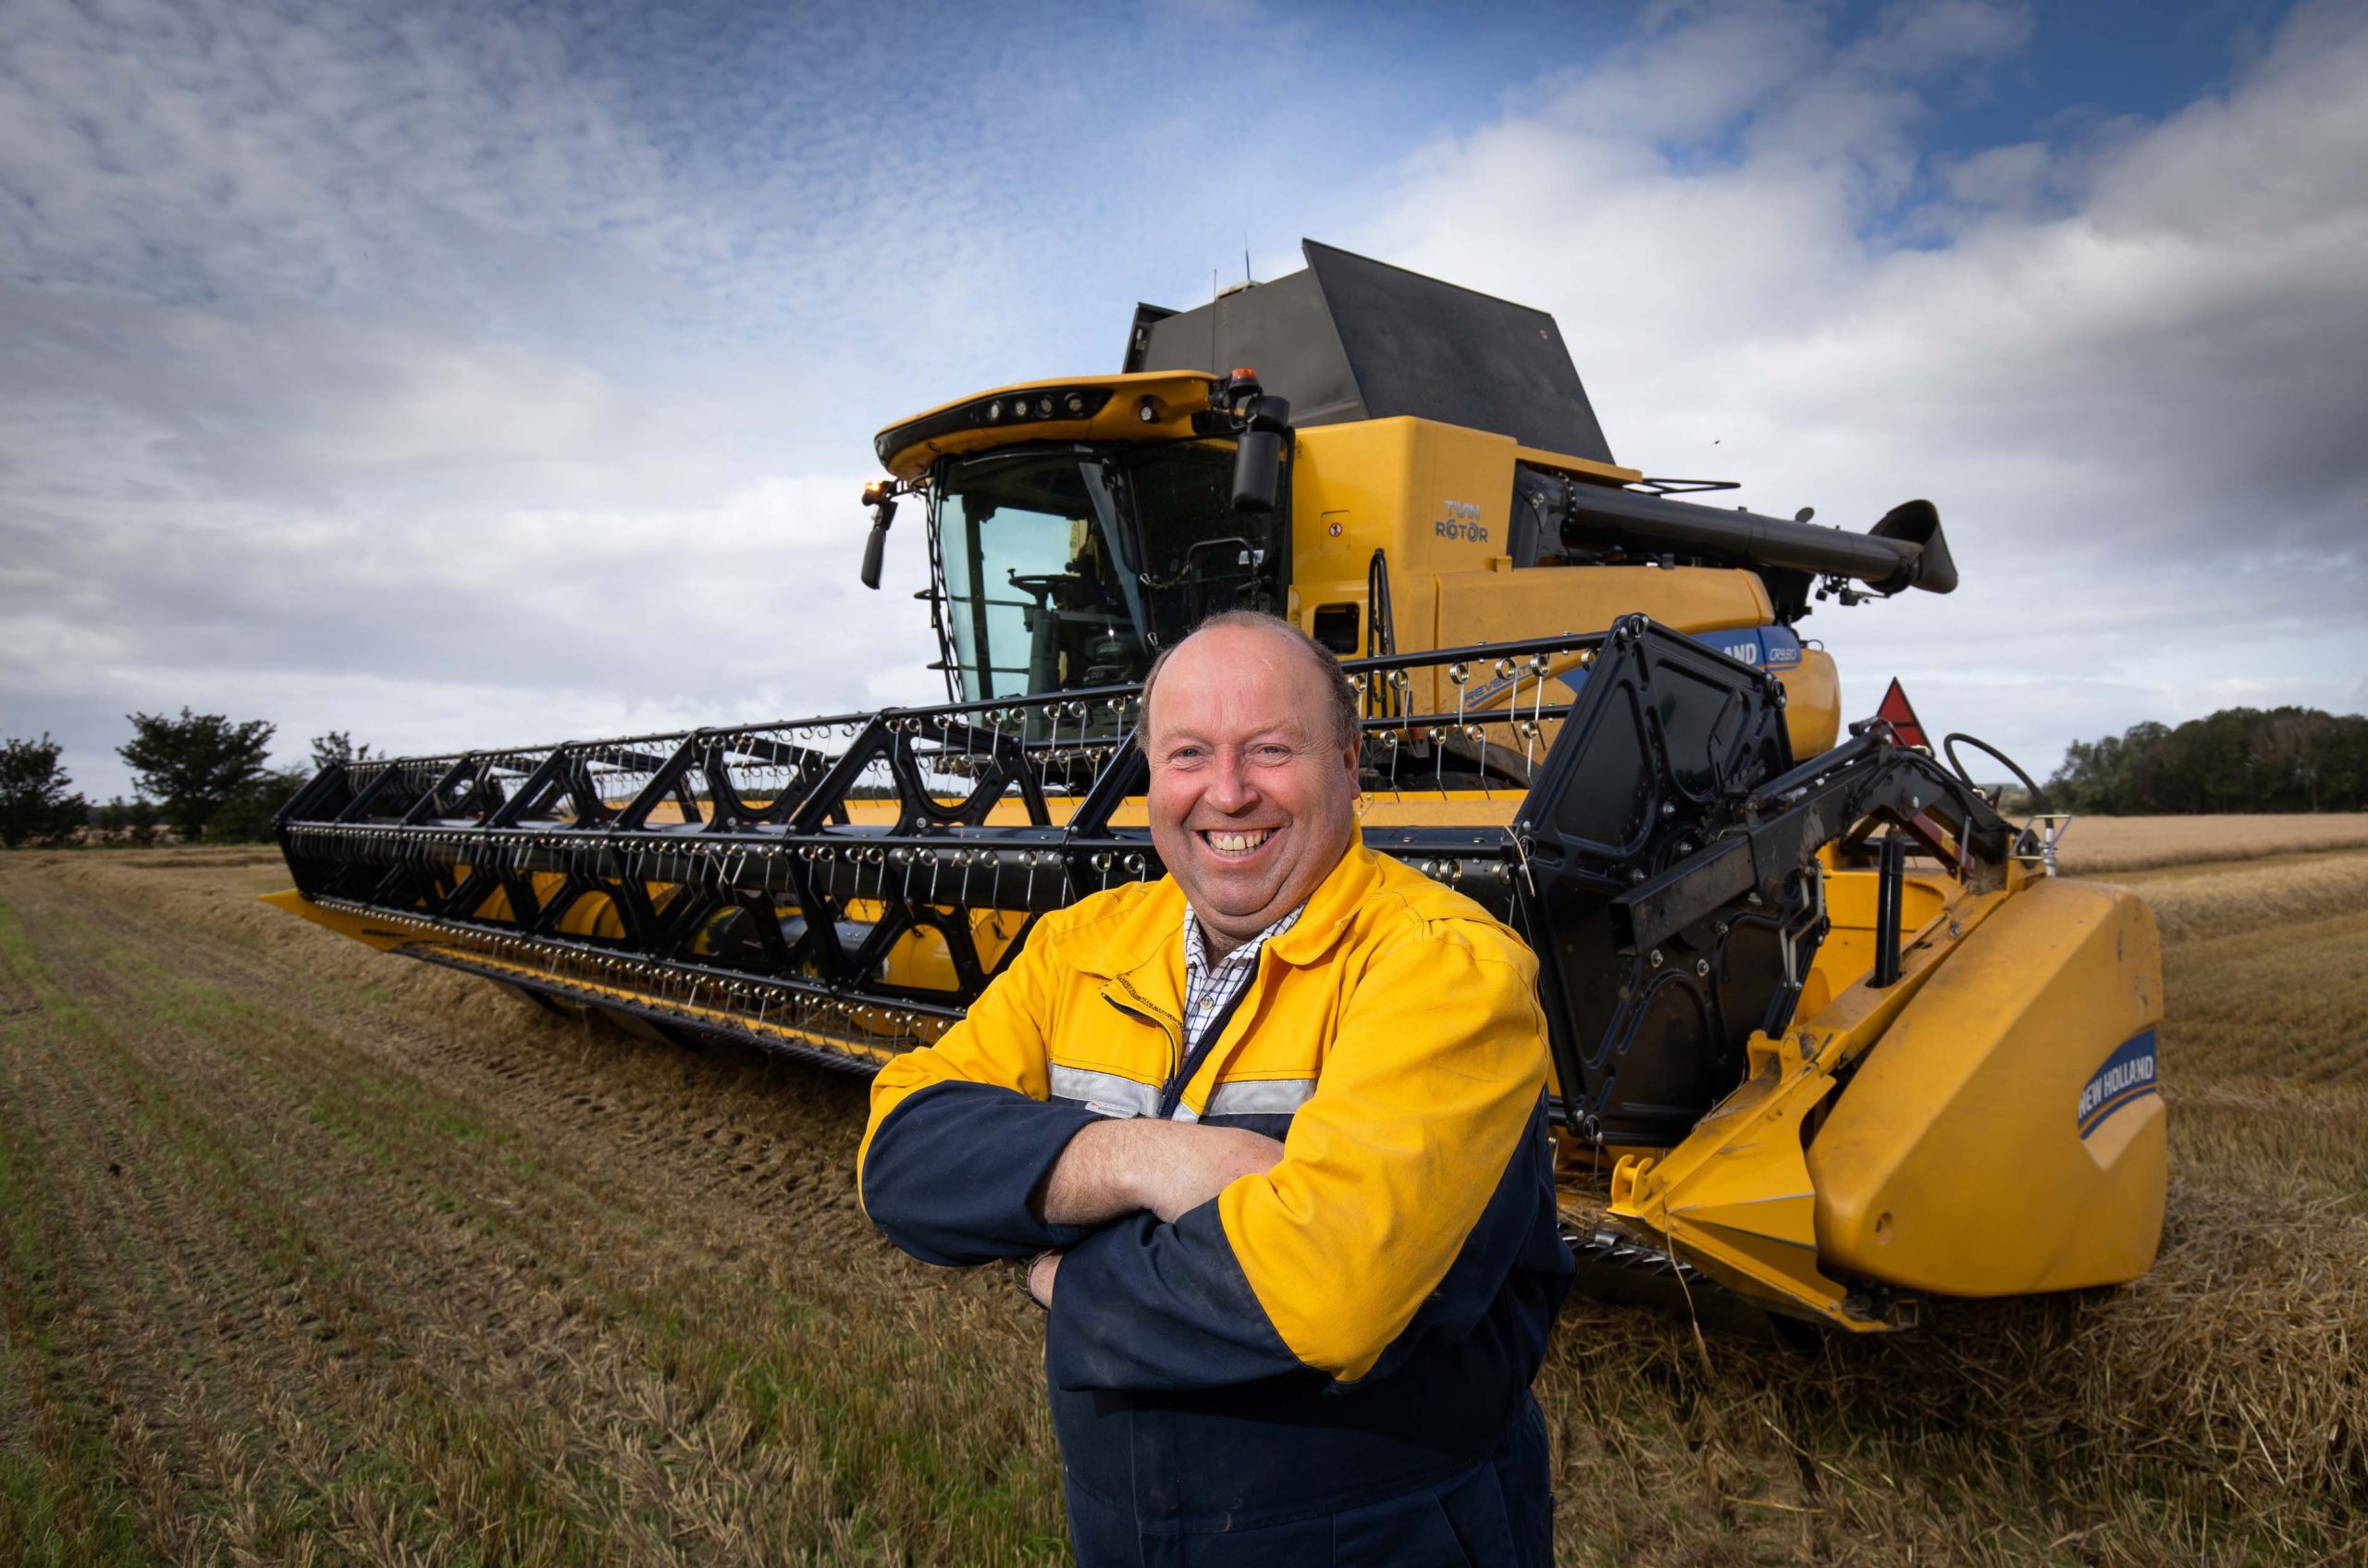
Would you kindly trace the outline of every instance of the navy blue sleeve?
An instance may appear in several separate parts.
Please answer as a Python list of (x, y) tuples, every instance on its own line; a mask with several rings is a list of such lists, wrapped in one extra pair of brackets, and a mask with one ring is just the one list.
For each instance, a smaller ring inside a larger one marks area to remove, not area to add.
[(896, 1245), (923, 1262), (962, 1267), (1073, 1245), (1089, 1233), (1085, 1228), (1047, 1224), (1031, 1216), (1030, 1201), (1075, 1133), (1100, 1117), (1084, 1108), (1040, 1101), (1010, 1088), (964, 1081), (945, 1081), (917, 1091), (894, 1109), (874, 1134), (863, 1165), (861, 1199), (867, 1215)]
[[(1064, 1389), (1176, 1390), (1227, 1387), (1291, 1372), (1324, 1376), (1295, 1355), (1262, 1308), (1227, 1241), (1215, 1200), (1166, 1225), (1140, 1213), (1092, 1233), (1065, 1255), (1056, 1279), (1047, 1349), (1048, 1372)], [(1451, 1339), (1475, 1331), (1492, 1315), (1509, 1319), (1492, 1328), (1536, 1340), (1523, 1352), (1533, 1370), (1573, 1266), (1556, 1227), (1550, 1159), (1541, 1096), (1526, 1134), (1444, 1279), (1360, 1382), (1393, 1372), (1432, 1337)], [(1517, 1295), (1536, 1294), (1543, 1311), (1498, 1303), (1510, 1283)]]
[(1216, 1204), (1211, 1200), (1167, 1225), (1147, 1212), (1128, 1216), (1087, 1236), (1064, 1256), (1055, 1281), (1047, 1340), (1047, 1367), (1052, 1382), (1063, 1389), (1187, 1389), (1227, 1387), (1310, 1369), (1291, 1353), (1261, 1308), (1227, 1241)]

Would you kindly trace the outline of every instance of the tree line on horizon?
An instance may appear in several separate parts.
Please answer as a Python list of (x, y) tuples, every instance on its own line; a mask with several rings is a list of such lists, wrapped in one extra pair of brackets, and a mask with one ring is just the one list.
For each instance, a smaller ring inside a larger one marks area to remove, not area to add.
[(333, 761), (366, 760), (370, 747), (355, 747), (345, 732), (333, 731), (310, 741), (312, 771), (273, 769), (268, 755), (278, 726), (263, 720), (234, 722), (223, 715), (195, 713), (184, 706), (179, 715), (127, 714), (134, 735), (116, 750), (132, 772), (136, 794), (95, 805), (72, 789), (72, 779), (60, 763), (62, 747), (51, 737), (0, 740), (0, 846), (92, 844), (145, 846), (170, 841), (261, 842), (270, 839), (272, 816), (319, 769)]
[[(2054, 809), (2119, 816), (2361, 811), (2368, 809), (2368, 717), (2285, 706), (2271, 710), (2231, 708), (2173, 727), (2150, 721), (2094, 742), (2075, 740), (2044, 788)], [(184, 709), (178, 715), (130, 713), (133, 737), (117, 749), (135, 777), (135, 796), (93, 805), (73, 790), (53, 738), (0, 740), (0, 846), (86, 844), (147, 846), (167, 841), (262, 842), (270, 838), (272, 816), (313, 772), (272, 768), (267, 759), (277, 725)], [(355, 747), (346, 732), (333, 731), (310, 741), (312, 769), (371, 759), (369, 746)]]
[(2173, 727), (2150, 721), (2091, 743), (2076, 740), (2044, 787), (2055, 809), (2115, 816), (2341, 812), (2368, 809), (2368, 717), (2289, 706), (2268, 710), (2234, 707)]

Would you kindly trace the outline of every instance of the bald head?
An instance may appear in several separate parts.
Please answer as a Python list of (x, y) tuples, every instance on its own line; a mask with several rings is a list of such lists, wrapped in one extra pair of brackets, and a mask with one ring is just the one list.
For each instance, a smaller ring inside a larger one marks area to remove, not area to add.
[[(1153, 690), (1166, 668), (1183, 649), (1209, 634), (1252, 633), (1274, 639), (1304, 663), (1310, 679), (1307, 688), (1309, 728), (1327, 733), (1334, 746), (1346, 749), (1359, 742), (1359, 704), (1354, 690), (1332, 652), (1289, 622), (1264, 611), (1241, 610), (1223, 612), (1204, 620), (1183, 639), (1159, 653), (1145, 676), (1138, 712), (1137, 745), (1148, 747)], [(1217, 640), (1232, 643), (1230, 635)]]

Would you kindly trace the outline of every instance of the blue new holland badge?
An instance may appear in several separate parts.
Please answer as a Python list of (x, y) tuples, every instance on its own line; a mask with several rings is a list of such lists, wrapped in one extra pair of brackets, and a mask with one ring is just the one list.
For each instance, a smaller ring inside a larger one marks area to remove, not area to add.
[(2148, 1029), (2118, 1047), (2088, 1080), (2079, 1096), (2078, 1111), (2078, 1132), (2084, 1142), (2113, 1114), (2131, 1103), (2157, 1093), (2156, 1082), (2155, 1031)]

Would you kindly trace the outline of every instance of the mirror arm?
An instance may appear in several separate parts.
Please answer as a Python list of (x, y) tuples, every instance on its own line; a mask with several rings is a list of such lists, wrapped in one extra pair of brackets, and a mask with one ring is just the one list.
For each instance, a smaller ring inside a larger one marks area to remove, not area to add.
[(1253, 370), (1239, 369), (1219, 390), (1222, 418), (1238, 433), (1232, 503), (1235, 512), (1272, 512), (1277, 505), (1284, 452), (1291, 436), (1289, 401), (1261, 391)]
[(865, 587), (875, 591), (880, 587), (887, 534), (896, 512), (898, 495), (912, 492), (920, 487), (920, 480), (901, 481), (891, 479), (868, 483), (863, 488), (863, 502), (872, 510), (873, 524), (867, 539), (859, 574)]

